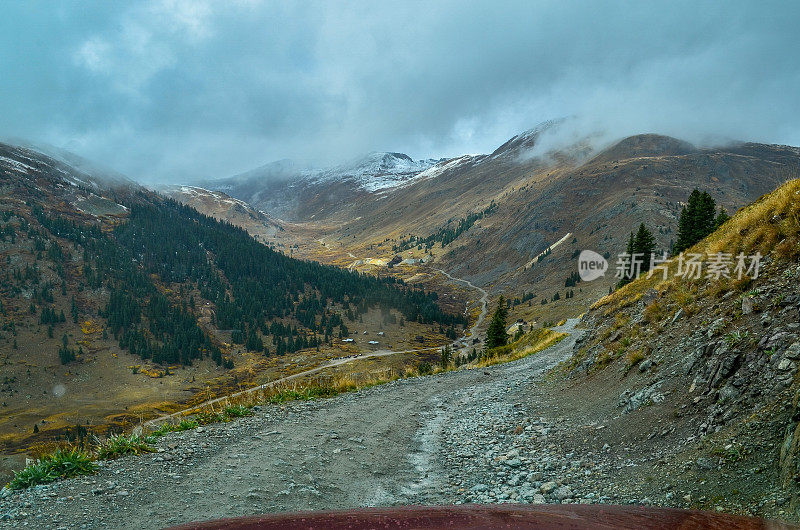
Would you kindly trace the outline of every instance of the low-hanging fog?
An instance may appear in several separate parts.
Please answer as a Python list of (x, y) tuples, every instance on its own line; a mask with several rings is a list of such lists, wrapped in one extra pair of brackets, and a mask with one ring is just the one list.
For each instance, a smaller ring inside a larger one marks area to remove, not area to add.
[(489, 152), (511, 136), (545, 120), (569, 116), (570, 131), (560, 137), (593, 133), (604, 139), (645, 132), (660, 132), (702, 144), (736, 139), (800, 145), (800, 57), (797, 52), (798, 2), (565, 2), (561, 1), (457, 2), (261, 2), (254, 0), (157, 0), (131, 3), (44, 0), (6, 3), (0, 25), (0, 136), (62, 147), (146, 182), (163, 183), (235, 174), (276, 159), (295, 158), (330, 164), (375, 150), (402, 151), (415, 158)]

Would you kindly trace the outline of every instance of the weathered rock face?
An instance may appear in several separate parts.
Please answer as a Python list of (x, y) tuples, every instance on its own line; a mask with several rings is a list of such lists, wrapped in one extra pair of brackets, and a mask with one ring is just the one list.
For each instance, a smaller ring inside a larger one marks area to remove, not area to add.
[(620, 397), (618, 406), (623, 408), (623, 413), (628, 413), (637, 410), (643, 406), (662, 402), (665, 398), (664, 394), (658, 391), (660, 384), (659, 380), (651, 385), (636, 392), (627, 389)]
[[(665, 416), (671, 409), (680, 411), (679, 416), (689, 416), (690, 440), (721, 439), (728, 435), (747, 454), (762, 455), (763, 463), (752, 468), (773, 473), (777, 483), (782, 484), (791, 509), (800, 508), (800, 383), (800, 295), (798, 291), (800, 263), (777, 264), (767, 257), (763, 275), (748, 286), (746, 292), (733, 290), (705, 294), (700, 288), (687, 309), (674, 302), (666, 291), (654, 296), (648, 289), (636, 302), (613, 311), (602, 309), (589, 311), (583, 318), (583, 325), (589, 329), (587, 337), (575, 346), (569, 377), (576, 379), (599, 373), (618, 373), (618, 412), (625, 415), (643, 415), (645, 408), (662, 406)], [(696, 469), (720, 457), (719, 452), (697, 461)], [(659, 420), (667, 423), (673, 419), (666, 416)]]

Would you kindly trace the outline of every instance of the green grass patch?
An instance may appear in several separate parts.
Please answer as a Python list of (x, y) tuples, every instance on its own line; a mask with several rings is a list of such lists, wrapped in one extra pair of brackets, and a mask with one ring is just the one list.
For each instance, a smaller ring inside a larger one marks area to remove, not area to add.
[(88, 453), (75, 448), (60, 449), (49, 455), (44, 456), (19, 472), (15, 472), (14, 477), (8, 485), (11, 490), (19, 490), (29, 488), (41, 484), (47, 484), (59, 479), (94, 474), (98, 468), (97, 464), (93, 461), (92, 456)]
[(227, 422), (231, 419), (222, 412), (210, 411), (203, 411), (195, 414), (195, 421), (200, 425), (207, 425), (215, 423)]
[(177, 424), (171, 425), (170, 429), (174, 432), (180, 432), (195, 429), (200, 425), (198, 421), (194, 419), (185, 419)]
[(155, 452), (155, 449), (148, 442), (148, 440), (137, 435), (121, 435), (112, 436), (98, 445), (96, 452), (96, 456), (98, 460), (109, 460), (118, 458), (123, 456), (146, 453)]
[(149, 437), (154, 439), (165, 435), (170, 432), (173, 432), (171, 423), (165, 422), (163, 424), (149, 434)]
[(224, 414), (230, 418), (239, 418), (249, 416), (253, 414), (251, 408), (244, 405), (233, 405), (227, 406), (224, 410)]
[(180, 422), (175, 424), (173, 423), (165, 422), (155, 430), (149, 433), (148, 438), (154, 439), (165, 435), (171, 432), (180, 432), (193, 429), (199, 426), (201, 424), (195, 419), (185, 419)]

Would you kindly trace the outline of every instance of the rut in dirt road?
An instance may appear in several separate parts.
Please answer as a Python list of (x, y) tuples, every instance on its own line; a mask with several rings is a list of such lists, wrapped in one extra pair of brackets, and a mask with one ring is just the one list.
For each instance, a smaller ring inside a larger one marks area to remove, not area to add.
[[(533, 383), (546, 370), (567, 356), (575, 339), (571, 335), (555, 346), (518, 361), (483, 369), (463, 370), (404, 380), (329, 399), (260, 408), (253, 417), (166, 436), (158, 441), (159, 453), (107, 462), (97, 476), (65, 481), (0, 499), (0, 514), (15, 511), (12, 521), (30, 520), (40, 527), (75, 526), (125, 528), (157, 527), (181, 522), (277, 511), (313, 510), (405, 504), (443, 504), (460, 502), (444, 452), (450, 438), (452, 425), (469, 423), (464, 413), (512, 395), (507, 392), (510, 386)], [(570, 321), (561, 330), (571, 333), (576, 321)]]

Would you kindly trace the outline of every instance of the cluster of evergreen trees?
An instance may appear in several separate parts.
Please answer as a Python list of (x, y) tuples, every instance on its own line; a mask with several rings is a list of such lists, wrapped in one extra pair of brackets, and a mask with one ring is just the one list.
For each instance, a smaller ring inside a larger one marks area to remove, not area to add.
[(674, 253), (679, 253), (689, 248), (713, 232), (730, 217), (722, 206), (717, 212), (715, 201), (708, 192), (701, 192), (695, 188), (688, 198), (687, 205), (683, 207), (679, 217), (677, 237), (673, 249)]
[(641, 264), (638, 272), (634, 266), (629, 266), (628, 270), (624, 271), (617, 285), (619, 287), (628, 283), (636, 279), (636, 272), (641, 273), (649, 271), (652, 265), (651, 260), (656, 247), (653, 234), (642, 222), (635, 233), (631, 232), (626, 248), (625, 253), (629, 256), (629, 260), (641, 260)]
[(577, 285), (581, 280), (579, 273), (576, 271), (572, 273), (571, 273), (569, 277), (565, 280), (565, 287), (573, 287)]
[[(673, 246), (673, 253), (679, 253), (689, 248), (713, 232), (730, 217), (722, 206), (717, 210), (715, 201), (708, 192), (694, 189), (688, 199), (687, 204), (682, 210), (679, 217), (677, 239)], [(655, 239), (652, 232), (642, 223), (635, 233), (631, 232), (626, 248), (626, 253), (630, 256), (636, 255), (636, 259), (641, 259), (640, 273), (648, 272), (652, 267), (651, 259), (655, 249)], [(624, 274), (618, 283), (617, 288), (634, 280), (633, 274)], [(636, 272), (634, 267), (632, 272)]]
[(13, 245), (16, 243), (16, 231), (13, 225), (9, 224), (0, 227), (0, 242), (5, 242), (7, 237)]
[(64, 323), (66, 320), (63, 310), (62, 310), (57, 315), (55, 309), (48, 307), (44, 307), (41, 311), (39, 323), (42, 324), (53, 324)]
[(526, 302), (529, 302), (535, 298), (535, 294), (532, 292), (525, 292), (523, 291), (522, 297), (513, 299), (513, 306), (515, 307)]
[(418, 238), (413, 236), (407, 240), (403, 240), (392, 248), (396, 252), (400, 252), (415, 246), (424, 247), (426, 251), (433, 247), (436, 243), (440, 243), (442, 248), (446, 246), (472, 227), (477, 221), (490, 214), (496, 210), (496, 205), (493, 201), (490, 205), (481, 212), (468, 214), (467, 217), (460, 219), (454, 228), (449, 221), (446, 227), (441, 228), (426, 238)]
[[(381, 307), (385, 320), (395, 320), (389, 309), (399, 311), (405, 320), (451, 327), (467, 324), (464, 317), (443, 312), (437, 303), (437, 295), (390, 278), (379, 278), (312, 262), (292, 259), (256, 242), (242, 229), (213, 219), (170, 200), (163, 201), (141, 194), (126, 200), (131, 215), (110, 233), (102, 232), (97, 225), (83, 225), (64, 218), (48, 216), (37, 206), (33, 210), (39, 221), (51, 233), (83, 247), (86, 279), (95, 287), (106, 286), (110, 291), (109, 301), (102, 313), (120, 346), (142, 357), (162, 364), (187, 363), (209, 355), (217, 364), (231, 366), (211, 337), (198, 326), (194, 295), (187, 302), (185, 292), (199, 292), (201, 297), (215, 304), (214, 324), (218, 329), (232, 330), (232, 339), (252, 350), (281, 354), (319, 345), (336, 335), (345, 336), (350, 333), (339, 312), (345, 312), (352, 320), (374, 307)], [(182, 296), (169, 298), (154, 284), (153, 277)], [(63, 262), (63, 255), (59, 249), (52, 254)], [(74, 317), (77, 321), (77, 307), (73, 300)], [(51, 321), (50, 309), (44, 319)]]
[(81, 346), (77, 351), (73, 348), (68, 347), (68, 338), (65, 333), (62, 338), (62, 344), (59, 348), (58, 353), (61, 364), (65, 365), (76, 360), (78, 355), (84, 354)]

